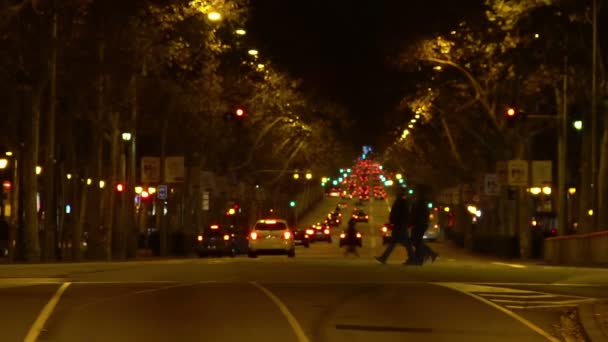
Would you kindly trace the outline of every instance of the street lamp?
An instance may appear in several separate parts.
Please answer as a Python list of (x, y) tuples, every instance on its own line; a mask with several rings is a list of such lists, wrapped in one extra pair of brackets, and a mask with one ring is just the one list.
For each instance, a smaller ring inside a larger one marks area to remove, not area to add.
[(68, 173), (67, 175), (66, 173), (66, 178), (69, 180), (73, 179), (72, 178), (72, 174)]
[(568, 189), (568, 193), (571, 195), (574, 195), (576, 193), (577, 189), (573, 187), (572, 187)]
[(573, 122), (573, 127), (577, 130), (581, 131), (583, 127), (583, 123), (582, 120), (577, 120)]
[(42, 167), (40, 166), (36, 166), (35, 171), (36, 175), (40, 175), (42, 172)]
[(105, 181), (101, 180), (99, 182), (99, 188), (101, 189), (105, 188)]
[(237, 29), (236, 31), (235, 29), (235, 34), (239, 35), (243, 36), (241, 35), (246, 35), (246, 31), (243, 29)]
[(542, 192), (546, 195), (550, 195), (552, 192), (552, 188), (547, 186), (542, 188)]
[(254, 49), (250, 49), (249, 51), (248, 49), (248, 54), (252, 56), (257, 56), (259, 52), (258, 51)]
[(309, 171), (309, 173), (306, 173), (305, 178), (308, 180), (312, 179), (312, 175)]
[(207, 16), (210, 21), (218, 21), (222, 19), (222, 17), (220, 13), (215, 11), (211, 11), (213, 12), (209, 12)]
[(293, 179), (297, 180), (297, 179), (301, 178), (300, 177), (298, 173), (294, 173), (293, 175)]
[(8, 160), (4, 158), (0, 159), (0, 169), (4, 169), (6, 168), (8, 164)]
[(132, 137), (132, 134), (129, 132), (123, 132), (122, 135), (122, 140), (125, 141), (130, 141)]
[(534, 194), (532, 195), (537, 195), (541, 193), (542, 191), (543, 190), (539, 187), (534, 187), (530, 189), (530, 193)]
[(91, 178), (87, 178), (86, 183), (87, 185), (91, 185), (92, 183), (92, 179)]
[(136, 194), (141, 194), (143, 191), (143, 187), (139, 186), (136, 186), (135, 189), (134, 188)]

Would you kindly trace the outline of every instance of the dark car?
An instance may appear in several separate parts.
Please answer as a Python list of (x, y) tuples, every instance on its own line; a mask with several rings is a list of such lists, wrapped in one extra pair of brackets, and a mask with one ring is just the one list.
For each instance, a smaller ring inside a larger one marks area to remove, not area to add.
[[(342, 232), (340, 235), (339, 246), (342, 247), (346, 245), (348, 245), (349, 241), (347, 241), (348, 239), (347, 234), (346, 232)], [(362, 247), (362, 235), (360, 232), (356, 232), (355, 237), (355, 242), (356, 246), (361, 247)]]
[(383, 245), (387, 244), (391, 240), (392, 236), (392, 233), (393, 225), (389, 223), (384, 224), (381, 229), (382, 241)]
[(354, 219), (358, 222), (368, 222), (369, 218), (369, 215), (367, 214), (362, 210), (358, 210), (353, 212), (352, 217)]
[(306, 247), (304, 248), (309, 248), (310, 244), (310, 238), (308, 233), (308, 229), (295, 229), (294, 232), (294, 241), (296, 245), (300, 245)]
[(332, 242), (331, 231), (331, 227), (328, 225), (324, 223), (317, 223), (310, 228), (308, 228), (312, 230), (312, 234), (309, 234), (310, 241), (313, 242), (324, 241), (330, 243)]
[(338, 226), (341, 224), (341, 220), (342, 214), (338, 212), (333, 212), (329, 214), (328, 215), (327, 221), (329, 225), (333, 227)]
[(197, 253), (201, 257), (212, 255), (221, 256), (228, 255), (234, 257), (237, 253), (237, 248), (235, 234), (225, 227), (218, 225), (211, 225), (203, 230), (203, 232), (197, 235), (196, 248)]

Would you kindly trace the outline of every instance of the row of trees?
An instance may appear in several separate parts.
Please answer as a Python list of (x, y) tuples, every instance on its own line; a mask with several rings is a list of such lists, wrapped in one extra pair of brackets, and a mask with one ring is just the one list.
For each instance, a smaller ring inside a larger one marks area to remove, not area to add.
[[(570, 170), (571, 185), (576, 185), (582, 198), (580, 219), (588, 218), (590, 191), (598, 191), (598, 222), (595, 226), (588, 220), (581, 222), (584, 230), (608, 229), (608, 121), (602, 101), (608, 94), (605, 54), (601, 53), (605, 39), (598, 44), (597, 74), (597, 93), (592, 95), (593, 1), (544, 0), (540, 1), (516, 0), (485, 0), (485, 15), (460, 23), (450, 31), (420, 39), (395, 59), (395, 64), (409, 72), (418, 85), (417, 93), (404, 97), (401, 108), (406, 118), (418, 117), (423, 124), (416, 123), (411, 129), (405, 125), (396, 133), (397, 137), (387, 153), (388, 158), (402, 164), (413, 163), (420, 167), (411, 170), (412, 177), (435, 184), (440, 188), (472, 182), (484, 174), (494, 172), (496, 160), (531, 159), (529, 146), (535, 137), (551, 128), (558, 121), (529, 119), (512, 128), (505, 119), (505, 109), (513, 106), (530, 114), (551, 115), (558, 117), (565, 105), (571, 116), (584, 122), (581, 145), (569, 147), (580, 149), (579, 159)], [(598, 179), (593, 179), (590, 154), (592, 136), (600, 147), (597, 153)], [(593, 95), (599, 114), (598, 130), (602, 133), (594, 137), (590, 132)], [(553, 149), (555, 139), (541, 143)], [(567, 94), (564, 94), (564, 76), (568, 79)], [(601, 1), (597, 1), (597, 13), (601, 13)]]
[[(235, 177), (243, 182), (267, 184), (277, 189), (283, 181), (282, 177), (262, 178), (255, 171), (261, 169), (309, 169), (317, 174), (330, 165), (317, 163), (342, 150), (332, 130), (345, 114), (340, 108), (319, 102), (300, 91), (301, 84), (257, 54), (244, 29), (248, 13), (247, 0), (143, 0), (131, 1), (109, 0), (26, 0), (17, 2), (0, 0), (0, 73), (4, 132), (0, 144), (13, 153), (12, 167), (18, 166), (15, 183), (19, 185), (12, 217), (13, 235), (21, 247), (23, 258), (28, 261), (55, 260), (60, 241), (69, 241), (71, 257), (80, 261), (83, 230), (91, 233), (91, 227), (103, 227), (102, 235), (107, 258), (123, 258), (134, 253), (127, 241), (133, 236), (134, 222), (121, 220), (117, 208), (124, 204), (129, 212), (124, 217), (134, 217), (130, 200), (123, 204), (114, 192), (115, 184), (126, 182), (126, 198), (134, 198), (136, 154), (185, 155), (187, 165)], [(125, 147), (121, 139), (122, 132), (131, 132), (131, 162), (120, 163)], [(225, 116), (237, 106), (243, 106), (247, 112), (241, 123), (227, 121)], [(71, 222), (63, 215), (67, 197), (71, 199)], [(42, 210), (37, 209), (37, 193), (41, 195)], [(35, 166), (41, 166), (42, 173), (37, 176)]]

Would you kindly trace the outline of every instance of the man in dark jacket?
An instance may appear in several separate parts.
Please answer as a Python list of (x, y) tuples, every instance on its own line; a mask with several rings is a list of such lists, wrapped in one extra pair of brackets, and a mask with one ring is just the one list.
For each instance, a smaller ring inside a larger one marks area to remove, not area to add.
[(408, 220), (410, 212), (410, 206), (409, 202), (406, 198), (406, 194), (404, 188), (399, 188), (396, 199), (391, 209), (389, 217), (389, 222), (392, 226), (392, 235), (391, 240), (388, 244), (384, 252), (381, 256), (374, 258), (380, 263), (385, 264), (388, 258), (397, 244), (401, 244), (406, 248), (408, 255), (408, 260), (405, 262), (409, 264), (414, 257), (414, 253), (408, 230)]
[(355, 226), (356, 226), (357, 221), (352, 218), (348, 221), (348, 225), (345, 234), (346, 248), (344, 254), (345, 257), (349, 254), (353, 254), (358, 257), (360, 256), (357, 250), (357, 234), (358, 232)]
[(416, 199), (413, 204), (410, 216), (410, 224), (412, 227), (411, 240), (415, 250), (415, 256), (413, 259), (413, 264), (422, 265), (427, 258), (431, 258), (433, 263), (438, 256), (438, 254), (429, 248), (424, 242), (423, 237), (428, 227), (429, 221), (429, 213), (428, 202), (430, 189), (425, 186), (419, 186), (417, 190)]

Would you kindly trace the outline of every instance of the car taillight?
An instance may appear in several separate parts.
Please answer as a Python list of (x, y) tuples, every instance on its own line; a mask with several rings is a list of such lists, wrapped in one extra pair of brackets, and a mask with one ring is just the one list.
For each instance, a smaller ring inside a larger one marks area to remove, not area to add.
[(330, 234), (330, 230), (329, 229), (325, 229), (324, 232), (326, 234)]
[(306, 232), (306, 234), (311, 235), (315, 234), (313, 233), (315, 232), (311, 229), (307, 229)]
[(382, 227), (382, 232), (387, 232), (388, 230), (389, 229), (385, 226)]
[(255, 232), (251, 232), (250, 237), (252, 240), (256, 240), (257, 238), (257, 233)]
[(343, 233), (341, 233), (340, 236), (340, 238), (345, 238), (346, 235)]
[(202, 235), (198, 235), (197, 238), (197, 239), (199, 242), (203, 241), (203, 236)]
[(290, 239), (291, 237), (291, 233), (289, 232), (284, 232), (283, 235), (284, 239)]
[(230, 239), (230, 236), (226, 234), (226, 235), (223, 236), (223, 239), (227, 241), (228, 240)]
[(366, 215), (365, 218), (368, 219), (368, 215)]
[(359, 233), (357, 233), (356, 236), (357, 238), (361, 238), (363, 236)]

